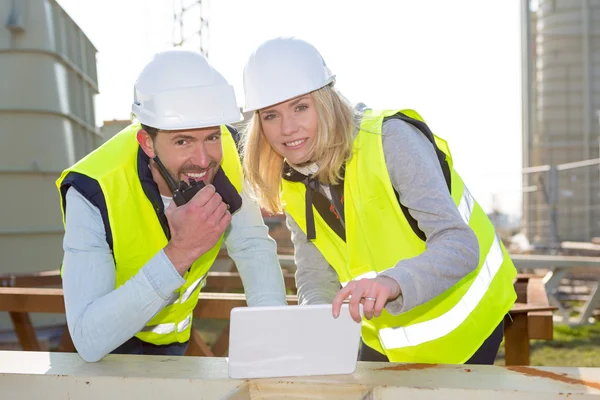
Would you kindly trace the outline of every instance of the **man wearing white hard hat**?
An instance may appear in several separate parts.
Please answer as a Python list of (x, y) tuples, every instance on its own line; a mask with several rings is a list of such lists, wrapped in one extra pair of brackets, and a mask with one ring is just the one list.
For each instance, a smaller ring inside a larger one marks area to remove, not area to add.
[(240, 273), (249, 306), (286, 305), (283, 279), (276, 252), (276, 245), (262, 219), (258, 205), (247, 196), (236, 143), (237, 131), (227, 124), (241, 121), (233, 89), (199, 52), (171, 50), (157, 54), (143, 69), (135, 83), (133, 110), (136, 120), (96, 150), (63, 172), (57, 182), (65, 224), (64, 255), (62, 273), (68, 328), (78, 353), (87, 361), (98, 361), (109, 353), (183, 355), (191, 334), (193, 313), (206, 276), (224, 242)]

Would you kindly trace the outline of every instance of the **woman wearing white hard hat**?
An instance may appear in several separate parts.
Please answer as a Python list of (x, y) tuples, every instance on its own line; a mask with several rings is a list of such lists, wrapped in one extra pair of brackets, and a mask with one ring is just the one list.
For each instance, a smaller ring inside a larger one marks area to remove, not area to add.
[[(400, 362), (492, 364), (503, 336), (503, 320), (516, 299), (513, 283), (516, 271), (487, 216), (471, 195), (453, 167), (453, 160), (447, 143), (432, 133), (419, 114), (412, 110), (372, 110), (363, 105), (352, 107), (334, 87), (334, 76), (319, 53), (310, 43), (294, 38), (277, 38), (265, 42), (252, 53), (244, 69), (245, 111), (254, 113), (245, 133), (244, 169), (261, 206), (273, 213), (285, 212), (295, 248), (296, 280), (300, 304), (332, 304), (333, 316), (338, 317), (343, 300), (350, 298), (350, 311), (354, 319), (363, 323), (361, 359)], [(361, 319), (359, 304), (364, 305)]]

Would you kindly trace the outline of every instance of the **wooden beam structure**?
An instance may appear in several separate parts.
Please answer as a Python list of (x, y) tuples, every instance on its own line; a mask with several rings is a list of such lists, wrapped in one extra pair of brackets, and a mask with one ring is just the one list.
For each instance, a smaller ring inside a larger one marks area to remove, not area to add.
[[(243, 286), (242, 281), (238, 272), (209, 272), (207, 278), (203, 291), (216, 292), (221, 292), (238, 291), (243, 290)], [(291, 290), (295, 292), (295, 278), (293, 273), (283, 272), (284, 283), (287, 290)]]
[[(507, 365), (530, 365), (529, 343), (531, 339), (551, 340), (553, 327), (552, 312), (556, 307), (550, 306), (541, 277), (530, 275), (520, 274), (515, 282), (515, 289), (518, 295), (517, 302), (505, 320), (505, 349)], [(32, 312), (40, 313), (65, 313), (63, 293), (61, 288), (0, 287), (0, 312), (5, 311), (10, 313), (22, 350), (41, 350), (28, 314)], [(247, 306), (244, 293), (227, 293), (211, 292), (207, 290), (242, 290), (243, 286), (239, 274), (234, 272), (209, 273), (206, 290), (201, 292), (198, 303), (194, 311), (194, 319), (229, 319), (232, 308)], [(186, 355), (195, 356), (223, 356), (227, 354), (228, 346), (229, 330), (227, 326), (221, 333), (212, 347), (208, 346), (196, 332), (192, 335)], [(65, 351), (75, 351), (67, 328), (65, 330), (58, 350)], [(297, 295), (287, 295), (287, 301), (290, 306), (298, 303)], [(294, 285), (292, 274), (285, 274), (287, 288)], [(30, 284), (36, 280), (29, 280)]]
[[(23, 288), (28, 287), (33, 288), (54, 287), (58, 287), (62, 286), (62, 281), (59, 270), (52, 270), (43, 272), (28, 274), (14, 274), (0, 275), (0, 287), (18, 287)], [(243, 285), (239, 273), (231, 271), (226, 272), (216, 271), (209, 271), (203, 291), (213, 291), (226, 292), (229, 290), (243, 290)], [(286, 288), (295, 290), (295, 277), (293, 273), (283, 271), (283, 275)]]
[(573, 268), (581, 268), (596, 269), (600, 268), (600, 257), (582, 256), (540, 255), (512, 254), (511, 258), (518, 270), (531, 269), (543, 269), (548, 271), (543, 280), (548, 298), (551, 304), (557, 307), (558, 313), (565, 322), (576, 324), (587, 324), (594, 314), (594, 310), (600, 305), (600, 278), (596, 278), (596, 284), (592, 291), (587, 297), (585, 304), (580, 311), (580, 315), (576, 318), (570, 318), (570, 312), (563, 307), (557, 296), (558, 287), (562, 279), (566, 278)]

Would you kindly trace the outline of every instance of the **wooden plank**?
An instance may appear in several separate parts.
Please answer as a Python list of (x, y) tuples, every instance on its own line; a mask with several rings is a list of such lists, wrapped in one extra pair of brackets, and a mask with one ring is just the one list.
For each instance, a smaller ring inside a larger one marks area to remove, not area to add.
[[(246, 307), (247, 305), (244, 294), (216, 293), (212, 293), (200, 292), (200, 299), (194, 311), (194, 318), (229, 319), (231, 310), (236, 307)], [(288, 305), (292, 305), (297, 304), (297, 296), (294, 295), (286, 296)]]
[(228, 319), (232, 308), (239, 307), (246, 307), (247, 305), (244, 294), (207, 293), (201, 291), (200, 295), (200, 299), (194, 310), (194, 318)]
[(544, 283), (540, 277), (536, 278), (531, 278), (528, 280), (527, 291), (527, 303), (535, 305), (549, 305), (549, 302)]
[(10, 312), (9, 314), (11, 318), (13, 324), (18, 338), (21, 345), (22, 350), (27, 351), (41, 351), (41, 347), (37, 338), (32, 324), (28, 313), (16, 312)]
[(510, 316), (513, 318), (505, 317), (505, 326), (504, 330), (505, 340), (505, 365), (529, 365), (530, 359), (530, 353), (528, 327), (528, 321), (527, 314), (523, 313), (519, 313), (513, 314), (511, 311)]
[(528, 329), (529, 339), (546, 340), (553, 340), (553, 319), (551, 311), (542, 311), (538, 312), (528, 312)]
[[(0, 287), (19, 287), (23, 288), (28, 287), (33, 288), (38, 287), (61, 286), (62, 282), (59, 269), (58, 270), (47, 271), (29, 274), (17, 275), (19, 274), (0, 275)], [(238, 272), (225, 272), (216, 271), (208, 273), (207, 284), (204, 289), (215, 290), (243, 289), (242, 281)], [(294, 273), (284, 272), (283, 275), (286, 288), (291, 289), (295, 289), (295, 278)]]
[(550, 306), (542, 278), (537, 276), (519, 274), (515, 282), (515, 289), (517, 293), (517, 302), (513, 306), (510, 312), (510, 317), (505, 318), (505, 327), (504, 331), (505, 339), (506, 365), (530, 365), (530, 339), (539, 339), (552, 340), (553, 328), (552, 312), (557, 307)]
[(37, 287), (60, 286), (62, 285), (62, 280), (59, 270), (53, 270), (49, 271), (26, 274), (8, 274), (0, 275), (0, 287)]
[(510, 311), (511, 314), (526, 314), (531, 312), (546, 311), (551, 311), (557, 308), (553, 306), (536, 305), (532, 305), (524, 303), (514, 303)]
[[(63, 294), (63, 289), (47, 288), (5, 288), (0, 288), (0, 311), (15, 312), (65, 313)], [(233, 307), (243, 307), (247, 306), (244, 294), (217, 293), (209, 293), (201, 292), (198, 304), (194, 313), (195, 318), (215, 318), (220, 319), (229, 318), (229, 313)], [(289, 305), (297, 304), (297, 296), (291, 295), (286, 297)]]
[(209, 272), (206, 281), (206, 283), (202, 290), (205, 291), (223, 291), (243, 289), (242, 281), (239, 273), (233, 272)]
[(19, 312), (61, 313), (64, 314), (65, 312), (63, 296), (63, 290), (51, 288), (5, 288), (0, 288), (0, 311)]
[[(546, 310), (544, 311), (530, 311), (528, 314), (528, 327), (529, 339), (549, 340), (553, 340), (553, 323), (552, 310)], [(544, 283), (541, 277), (531, 277), (528, 282), (527, 291), (527, 303), (533, 306), (549, 306), (549, 302)]]
[(76, 352), (76, 350), (69, 332), (67, 325), (65, 325), (63, 333), (61, 336), (58, 351), (63, 352)]
[(208, 346), (203, 340), (197, 331), (197, 330), (192, 327), (191, 332), (190, 339), (188, 345), (186, 349), (185, 356), (201, 356), (214, 357), (212, 350)]
[(222, 332), (212, 347), (212, 352), (218, 357), (222, 357), (226, 355), (228, 350), (229, 344), (230, 323), (227, 325)]
[[(203, 291), (218, 291), (225, 292), (229, 290), (243, 290), (243, 286), (241, 278), (238, 272), (209, 272)], [(295, 289), (295, 278), (293, 273), (285, 273), (284, 271), (283, 276), (286, 289)]]
[(517, 296), (517, 298), (516, 302), (521, 303), (527, 303), (527, 282), (517, 280), (514, 284), (514, 288)]
[(60, 270), (55, 270), (51, 271), (45, 271), (33, 274), (23, 275), (19, 275), (15, 276), (14, 285), (16, 287), (37, 287), (62, 286), (62, 279), (60, 275)]

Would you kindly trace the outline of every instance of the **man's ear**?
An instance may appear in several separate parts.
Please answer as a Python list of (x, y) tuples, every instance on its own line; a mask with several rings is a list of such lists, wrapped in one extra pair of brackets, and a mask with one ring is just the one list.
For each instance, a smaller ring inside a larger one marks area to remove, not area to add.
[(144, 129), (140, 129), (137, 133), (136, 137), (139, 144), (146, 155), (150, 158), (154, 158), (155, 156), (154, 147), (154, 143), (152, 139), (148, 133)]

